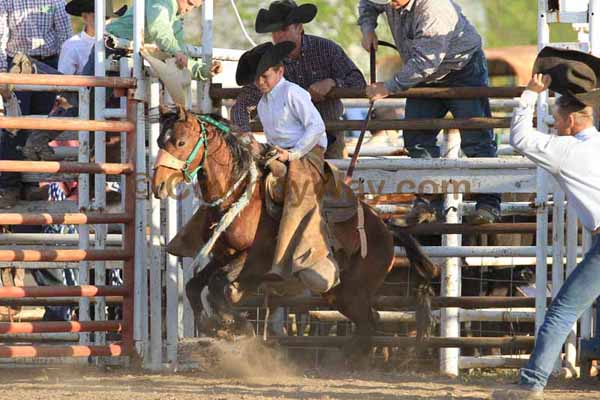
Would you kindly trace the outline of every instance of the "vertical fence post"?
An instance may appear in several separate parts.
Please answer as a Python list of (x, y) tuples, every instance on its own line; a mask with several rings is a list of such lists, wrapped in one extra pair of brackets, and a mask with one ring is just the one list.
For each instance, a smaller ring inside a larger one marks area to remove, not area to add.
[[(442, 272), (441, 287), (441, 296), (457, 297), (461, 295), (461, 258), (446, 258)], [(459, 308), (442, 308), (441, 313), (441, 337), (460, 337)], [(440, 372), (445, 375), (455, 377), (459, 375), (460, 348), (444, 348), (440, 350)], [(459, 223), (461, 220), (460, 211), (460, 204), (462, 201), (462, 195), (458, 193), (445, 194), (444, 211), (447, 210), (446, 219), (446, 223)], [(456, 130), (450, 130), (444, 133), (444, 140), (445, 148), (442, 153), (449, 159), (455, 159), (459, 158), (460, 146), (460, 133)], [(460, 247), (462, 235), (444, 235), (442, 238), (442, 246)]]
[[(119, 73), (121, 78), (128, 78), (130, 75), (129, 58), (122, 57), (119, 61)], [(122, 132), (121, 135), (120, 162), (125, 162), (127, 155), (126, 143), (127, 141), (127, 132)], [(121, 197), (121, 208), (124, 209), (126, 199), (124, 193), (124, 188), (126, 183), (127, 177), (122, 175), (120, 183), (122, 196)], [(128, 103), (128, 97), (120, 97), (120, 109), (129, 112)], [(127, 113), (127, 118), (131, 121), (130, 117)], [(138, 121), (133, 121), (134, 124)]]
[[(202, 11), (202, 50), (203, 62), (208, 66), (212, 65), (213, 47), (213, 18), (214, 20), (213, 0), (207, 0), (203, 2)], [(202, 82), (200, 86), (202, 89), (201, 93), (198, 93), (199, 99), (198, 97), (199, 103), (198, 104), (199, 108), (202, 113), (210, 113), (212, 110), (212, 100), (209, 93), (210, 90), (211, 80), (209, 76), (208, 79)]]
[[(536, 322), (535, 326), (536, 336), (545, 316), (546, 308), (547, 266), (548, 223), (547, 196), (547, 185), (548, 177), (546, 172), (542, 169), (538, 167), (537, 172), (536, 220), (537, 225), (536, 242)], [(541, 50), (550, 40), (550, 34), (547, 20), (546, 5), (546, 0), (538, 0), (538, 48)], [(538, 100), (537, 112), (538, 120), (538, 129), (543, 132), (547, 132), (547, 126), (544, 119), (547, 115), (548, 93), (546, 92), (541, 94)]]
[[(180, 285), (180, 291), (179, 295), (183, 302), (182, 319), (183, 328), (182, 337), (193, 337), (195, 333), (195, 321), (192, 308), (185, 292), (185, 287), (189, 281), (193, 278), (193, 271), (190, 267), (193, 258), (186, 257), (182, 259), (182, 277)], [(197, 209), (194, 204), (196, 190), (191, 190), (191, 194), (182, 199), (181, 220), (181, 228), (188, 222), (196, 210)]]
[[(166, 267), (165, 271), (166, 289), (166, 357), (168, 365), (173, 369), (177, 367), (177, 355), (179, 332), (179, 272), (178, 257), (168, 254), (166, 256)], [(169, 243), (177, 234), (177, 199), (172, 198), (168, 198), (166, 202), (166, 220), (165, 243)], [(191, 189), (186, 187), (184, 193)]]
[[(125, 213), (134, 218), (125, 224), (123, 232), (123, 243), (125, 251), (132, 255), (131, 257), (124, 262), (123, 273), (123, 283), (127, 290), (127, 294), (123, 299), (123, 342), (129, 354), (133, 355), (135, 351), (134, 330), (135, 277), (135, 246), (136, 226), (135, 222), (136, 204), (136, 172), (131, 172), (126, 177), (125, 187), (122, 190), (122, 196), (125, 197)], [(136, 149), (137, 135), (137, 131), (127, 133), (125, 146), (126, 150), (125, 158), (127, 162), (135, 166), (137, 155)], [(137, 102), (133, 99), (129, 97), (127, 105), (127, 119), (135, 124), (137, 120)]]
[(136, 245), (135, 274), (135, 294), (134, 311), (135, 325), (134, 334), (137, 350), (142, 355), (144, 362), (148, 361), (149, 352), (148, 333), (148, 244), (146, 231), (147, 223), (148, 176), (146, 168), (146, 149), (145, 106), (141, 100), (146, 100), (146, 83), (143, 71), (143, 62), (140, 52), (143, 42), (143, 38), (145, 14), (145, 0), (133, 0), (134, 14), (134, 20), (133, 43), (134, 47), (133, 58), (133, 74), (136, 79), (137, 86), (135, 96), (140, 101), (137, 105), (136, 116), (137, 139), (136, 144), (137, 149), (136, 158), (136, 232), (135, 241)]
[[(565, 230), (565, 193), (560, 189), (554, 190), (553, 199), (553, 203), (552, 224), (553, 228), (552, 233), (552, 291), (552, 298), (555, 298), (563, 284), (564, 280), (564, 252)], [(557, 359), (557, 362), (555, 366), (555, 371), (558, 371), (561, 366), (560, 359)]]
[[(80, 212), (87, 212), (89, 208), (89, 191), (90, 183), (89, 174), (80, 174), (78, 180), (78, 204)], [(89, 120), (90, 108), (90, 90), (86, 88), (82, 88), (78, 90), (79, 118), (82, 120)], [(78, 162), (85, 163), (89, 162), (90, 138), (90, 132), (86, 131), (79, 131), (78, 140), (79, 144), (78, 157)], [(89, 249), (89, 225), (85, 224), (78, 227), (79, 239), (79, 249)], [(79, 321), (90, 321), (89, 309), (90, 305), (89, 298), (81, 297), (79, 300)], [(90, 263), (87, 261), (81, 261), (79, 268), (79, 285), (89, 285), (89, 267)], [(80, 333), (78, 342), (82, 345), (90, 345), (90, 333)]]
[[(96, 33), (95, 40), (95, 77), (105, 77), (106, 75), (104, 37), (105, 7), (104, 1), (99, 0), (95, 0), (95, 29)], [(106, 204), (106, 196), (105, 191), (106, 175), (100, 174), (95, 174), (95, 179), (94, 208), (98, 211), (104, 211)], [(104, 111), (106, 107), (106, 88), (102, 87), (96, 87), (94, 91), (94, 119), (100, 121), (104, 120)], [(106, 138), (106, 132), (95, 132), (94, 139), (94, 154), (96, 163), (102, 163), (106, 162), (106, 154), (105, 150)], [(104, 249), (106, 240), (107, 229), (107, 225), (101, 224), (95, 225), (95, 249)], [(106, 265), (105, 261), (97, 261), (94, 263), (95, 269), (95, 285), (106, 285)], [(106, 305), (103, 298), (98, 298), (95, 304), (95, 320), (106, 320)], [(98, 345), (105, 345), (106, 337), (105, 333), (95, 333), (95, 343)]]
[[(150, 233), (151, 237), (150, 244), (151, 248), (150, 255), (150, 322), (150, 358), (151, 362), (149, 368), (153, 370), (161, 369), (162, 358), (162, 277), (164, 262), (162, 255), (161, 226), (161, 200), (152, 197), (150, 201)], [(150, 126), (150, 155), (151, 165), (155, 163), (155, 158), (158, 153), (158, 147), (157, 142), (160, 132), (160, 125), (158, 120), (152, 120)], [(151, 110), (157, 109), (160, 103), (160, 85), (156, 78), (150, 79), (150, 101), (149, 106)]]

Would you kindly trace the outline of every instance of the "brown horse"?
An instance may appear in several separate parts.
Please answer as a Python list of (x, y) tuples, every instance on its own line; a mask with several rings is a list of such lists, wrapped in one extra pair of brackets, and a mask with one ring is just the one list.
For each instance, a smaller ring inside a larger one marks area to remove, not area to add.
[[(152, 183), (154, 195), (159, 198), (168, 197), (170, 189), (167, 185), (183, 180), (190, 181), (191, 176), (196, 172), (203, 202), (216, 204), (206, 210), (204, 228), (196, 234), (206, 242), (211, 234), (211, 230), (246, 190), (250, 178), (243, 178), (251, 164), (256, 162), (252, 143), (237, 136), (226, 121), (216, 116), (197, 116), (179, 107), (176, 112), (165, 114), (163, 109), (163, 125), (159, 142), (162, 157), (166, 153), (171, 162), (156, 164)], [(202, 310), (201, 292), (207, 281), (210, 295), (229, 296), (228, 301), (235, 302), (262, 283), (262, 278), (272, 264), (279, 222), (267, 210), (263, 179), (252, 190), (249, 203), (227, 228), (217, 241), (212, 252), (212, 261), (188, 284), (187, 293), (195, 313)], [(377, 314), (372, 305), (374, 296), (392, 267), (394, 256), (394, 240), (385, 225), (371, 208), (364, 204), (364, 228), (366, 232), (368, 248), (365, 258), (361, 256), (359, 235), (357, 231), (358, 215), (333, 226), (333, 235), (344, 248), (334, 253), (341, 270), (341, 283), (323, 296), (343, 314), (356, 324), (356, 332), (364, 350), (370, 345), (369, 339), (375, 332)], [(417, 242), (411, 236), (405, 235), (399, 238), (406, 251), (412, 267), (427, 281), (437, 274), (437, 268), (422, 252)], [(232, 189), (237, 181), (242, 181), (238, 188)], [(231, 295), (231, 288), (235, 288), (236, 296)]]

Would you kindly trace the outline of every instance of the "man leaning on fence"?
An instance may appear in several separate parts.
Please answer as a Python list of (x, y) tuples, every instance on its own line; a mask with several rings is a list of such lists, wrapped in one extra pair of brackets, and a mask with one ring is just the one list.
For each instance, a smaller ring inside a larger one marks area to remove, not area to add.
[[(488, 86), (487, 64), (482, 48), (482, 38), (462, 13), (461, 8), (452, 0), (359, 0), (359, 23), (362, 33), (362, 44), (367, 51), (377, 46), (378, 40), (375, 31), (379, 15), (385, 13), (396, 45), (405, 65), (390, 81), (376, 83), (367, 87), (367, 94), (371, 100), (382, 99), (391, 94), (415, 87), (437, 87)], [(443, 118), (450, 111), (455, 118), (491, 117), (489, 98), (467, 99), (422, 99), (408, 98), (406, 105), (406, 119)], [(496, 157), (497, 148), (492, 129), (461, 130), (461, 149), (467, 157)], [(403, 134), (405, 146), (412, 158), (440, 158), (440, 150), (437, 141), (438, 130), (404, 130)], [(496, 222), (500, 215), (500, 196), (496, 194), (482, 194), (477, 196), (477, 208), (470, 222), (478, 224)], [(434, 221), (434, 209), (426, 199), (419, 197), (407, 219), (408, 224)]]
[[(527, 364), (520, 372), (519, 386), (515, 389), (496, 391), (491, 398), (499, 400), (525, 399), (542, 399), (544, 388), (559, 358), (562, 347), (573, 326), (585, 310), (589, 308), (600, 294), (600, 173), (597, 160), (600, 153), (600, 134), (594, 125), (594, 109), (600, 105), (600, 90), (597, 83), (600, 79), (600, 59), (582, 52), (547, 47), (541, 51), (534, 67), (535, 74), (521, 97), (519, 106), (515, 109), (511, 126), (510, 142), (513, 147), (552, 175), (565, 193), (569, 204), (573, 207), (583, 226), (593, 233), (592, 246), (583, 259), (571, 273), (547, 310), (544, 321), (537, 334), (535, 347)], [(554, 114), (556, 135), (545, 134), (533, 128), (533, 119), (538, 94), (549, 88), (563, 96), (558, 99)]]
[[(0, 0), (0, 72), (28, 72), (20, 69), (27, 67), (31, 68), (31, 63), (20, 55), (23, 54), (52, 67), (57, 67), (60, 50), (63, 44), (72, 34), (70, 19), (65, 10), (65, 0), (33, 0), (29, 1), (11, 0)], [(16, 92), (22, 115), (47, 115), (53, 104), (54, 94), (46, 92)], [(14, 206), (19, 198), (21, 190), (20, 174), (3, 172), (0, 177), (0, 209)], [(24, 145), (27, 139), (27, 133), (21, 132), (14, 134), (3, 131), (0, 147), (0, 160), (17, 160), (22, 159), (22, 154), (18, 149)], [(8, 85), (0, 85), (0, 93), (5, 100), (9, 99), (11, 95)]]

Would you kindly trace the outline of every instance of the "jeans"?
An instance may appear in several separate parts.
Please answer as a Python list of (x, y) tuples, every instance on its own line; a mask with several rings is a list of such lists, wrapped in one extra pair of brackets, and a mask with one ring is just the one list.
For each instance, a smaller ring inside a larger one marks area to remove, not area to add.
[[(406, 119), (441, 119), (449, 112), (456, 118), (491, 117), (489, 98), (463, 99), (428, 99), (408, 98), (406, 105)], [(478, 50), (472, 57), (469, 63), (461, 70), (453, 72), (439, 81), (420, 85), (420, 87), (443, 87), (488, 86), (488, 74), (487, 63), (483, 50)], [(440, 158), (440, 149), (436, 142), (439, 130), (405, 130), (403, 134), (405, 146), (411, 158)], [(481, 130), (461, 130), (461, 149), (467, 157), (496, 157), (497, 147), (492, 129), (483, 129)], [(480, 194), (477, 198), (479, 206), (486, 205), (498, 210), (500, 206), (500, 194)]]
[(553, 369), (554, 365), (560, 354), (563, 345), (572, 327), (585, 310), (589, 308), (600, 294), (600, 234), (593, 237), (592, 247), (570, 275), (551, 304), (547, 312), (543, 323), (539, 330), (534, 350), (527, 365), (520, 372), (520, 384), (534, 390), (543, 390)]
[[(14, 92), (19, 101), (22, 115), (48, 115), (52, 108), (56, 94), (49, 92)], [(24, 146), (30, 133), (21, 131), (14, 135), (10, 134), (6, 132), (2, 132), (2, 138), (0, 142), (0, 160), (24, 160), (21, 151), (17, 149)], [(0, 189), (13, 188), (19, 188), (21, 184), (21, 177), (20, 173), (12, 173), (2, 172), (0, 175)], [(58, 56), (52, 56), (54, 57), (44, 58), (43, 63), (35, 60), (33, 60), (38, 69), (38, 73), (42, 73), (46, 74), (57, 73), (56, 69), (58, 64)], [(12, 65), (12, 58), (8, 56), (8, 68), (10, 69)]]

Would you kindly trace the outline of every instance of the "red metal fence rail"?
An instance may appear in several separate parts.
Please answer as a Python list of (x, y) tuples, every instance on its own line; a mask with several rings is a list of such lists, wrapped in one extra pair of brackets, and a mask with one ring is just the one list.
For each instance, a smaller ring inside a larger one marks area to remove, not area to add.
[[(41, 119), (22, 117), (0, 117), (0, 128), (10, 129), (63, 130), (120, 132), (126, 132), (126, 162), (122, 164), (61, 162), (0, 161), (0, 172), (61, 173), (90, 173), (126, 176), (125, 201), (125, 213), (66, 213), (62, 214), (34, 213), (0, 213), (0, 225), (96, 224), (124, 223), (123, 248), (106, 250), (79, 250), (67, 249), (45, 250), (0, 250), (0, 261), (36, 262), (49, 261), (123, 260), (123, 286), (98, 286), (6, 287), (0, 288), (0, 299), (8, 302), (20, 299), (34, 303), (36, 298), (68, 298), (113, 296), (122, 298), (123, 310), (123, 321), (45, 322), (21, 323), (10, 322), (0, 324), (0, 334), (103, 332), (121, 332), (121, 342), (102, 346), (50, 346), (0, 345), (0, 357), (74, 357), (131, 355), (135, 348), (133, 342), (133, 323), (135, 216), (136, 102), (128, 95), (127, 121), (83, 121), (77, 118), (57, 118)], [(0, 84), (31, 85), (52, 85), (82, 87), (106, 87), (118, 89), (135, 89), (136, 83), (134, 79), (47, 75), (17, 75), (0, 73)]]

